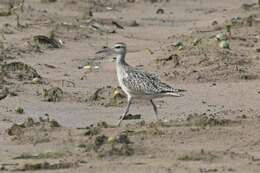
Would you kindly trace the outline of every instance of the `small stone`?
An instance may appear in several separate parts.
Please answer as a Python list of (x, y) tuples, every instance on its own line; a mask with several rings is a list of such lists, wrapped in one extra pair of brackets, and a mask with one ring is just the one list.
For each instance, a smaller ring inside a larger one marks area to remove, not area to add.
[(129, 26), (134, 27), (139, 26), (139, 25), (136, 20), (132, 20), (134, 21), (129, 22)]
[(114, 144), (116, 142), (116, 138), (114, 137), (109, 137), (107, 141), (109, 144)]
[(106, 123), (108, 122), (102, 121), (97, 123), (97, 127), (104, 128), (108, 128), (110, 126)]
[(260, 153), (255, 153), (253, 154), (252, 155), (252, 161), (260, 161)]
[(164, 14), (164, 10), (160, 8), (155, 12), (158, 14)]
[(230, 47), (229, 43), (226, 41), (222, 41), (219, 43), (219, 47), (225, 49), (229, 49)]
[(93, 66), (93, 68), (95, 71), (99, 71), (99, 68), (101, 67), (97, 66)]
[(90, 65), (86, 65), (82, 68), (89, 70), (92, 68)]
[(55, 120), (51, 120), (50, 122), (49, 120), (50, 126), (50, 127), (54, 128), (57, 127), (61, 127), (61, 125)]
[(242, 116), (243, 119), (246, 119), (247, 117), (244, 113)]
[(212, 26), (213, 24), (213, 26), (218, 24), (218, 22), (217, 21), (213, 21), (211, 24)]
[(174, 47), (178, 47), (183, 46), (183, 43), (179, 41), (173, 44)]
[(127, 144), (131, 143), (130, 142), (130, 141), (127, 135), (125, 134), (122, 134), (118, 135), (116, 139), (118, 143)]
[(81, 148), (86, 148), (87, 147), (86, 144), (79, 144), (78, 147)]
[(193, 46), (195, 46), (202, 41), (200, 40), (202, 39), (195, 38), (192, 43)]
[(185, 48), (183, 46), (179, 46), (178, 49), (179, 50), (183, 50)]
[(162, 123), (168, 123), (171, 122), (167, 119), (164, 119), (163, 118)]
[(108, 140), (108, 137), (104, 135), (99, 135), (101, 136), (97, 136), (95, 139), (95, 146), (99, 146), (103, 145), (107, 140), (108, 142), (107, 138)]
[(16, 113), (23, 114), (24, 113), (24, 109), (21, 107), (16, 107), (15, 110)]
[(145, 125), (145, 120), (141, 120), (143, 121), (140, 121), (140, 125), (143, 126)]
[(155, 156), (151, 154), (150, 155), (149, 153), (148, 158), (152, 159), (156, 157)]
[(118, 90), (115, 90), (113, 94), (114, 97), (118, 96), (120, 93)]
[(226, 34), (222, 33), (218, 33), (220, 34), (217, 34), (215, 38), (219, 41), (223, 41), (228, 39), (227, 38)]
[(91, 18), (92, 16), (93, 18), (93, 14), (91, 10), (89, 9), (87, 9), (83, 12), (82, 19), (87, 20)]
[(32, 83), (35, 84), (41, 83), (40, 82), (40, 78), (36, 77), (32, 79)]

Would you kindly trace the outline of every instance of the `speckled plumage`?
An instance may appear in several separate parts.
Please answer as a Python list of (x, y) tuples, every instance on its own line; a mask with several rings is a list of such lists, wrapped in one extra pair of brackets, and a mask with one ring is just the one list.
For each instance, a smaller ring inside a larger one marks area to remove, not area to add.
[(116, 60), (117, 76), (119, 83), (119, 84), (123, 91), (127, 94), (128, 98), (128, 104), (126, 109), (123, 115), (118, 122), (118, 126), (120, 124), (123, 119), (127, 114), (129, 110), (131, 103), (133, 99), (145, 99), (150, 100), (154, 110), (156, 119), (158, 119), (158, 115), (157, 108), (152, 99), (167, 96), (173, 96), (178, 97), (182, 96), (182, 94), (178, 92), (183, 92), (184, 90), (174, 88), (165, 83), (161, 82), (158, 76), (154, 74), (145, 72), (135, 68), (131, 66), (125, 62), (126, 48), (126, 44), (122, 43), (118, 43), (113, 47), (113, 51), (116, 53)]
[(124, 70), (125, 75), (122, 79), (123, 84), (128, 90), (129, 94), (133, 97), (142, 97), (153, 98), (162, 97), (166, 95), (170, 92), (179, 92), (179, 90), (177, 90), (166, 84), (161, 82), (159, 78), (159, 77), (154, 74), (145, 72), (131, 67), (126, 65), (120, 67), (125, 69)]

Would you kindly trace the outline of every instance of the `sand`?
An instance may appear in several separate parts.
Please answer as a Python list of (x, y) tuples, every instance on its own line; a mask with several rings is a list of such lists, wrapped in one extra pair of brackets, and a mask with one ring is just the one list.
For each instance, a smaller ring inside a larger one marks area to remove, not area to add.
[[(1, 66), (0, 81), (0, 172), (16, 171), (59, 172), (91, 172), (95, 173), (108, 172), (146, 172), (171, 173), (221, 172), (258, 173), (260, 169), (260, 125), (260, 109), (259, 105), (260, 93), (259, 73), (260, 69), (259, 7), (254, 0), (221, 0), (217, 1), (201, 0), (161, 0), (109, 1), (59, 0), (52, 2), (45, 0), (25, 0), (23, 8), (19, 7), (20, 1), (0, 1), (0, 62)], [(131, 114), (141, 114), (141, 120), (124, 120), (121, 127), (114, 126), (126, 107), (126, 99), (118, 87), (113, 56), (104, 56), (94, 54), (105, 46), (112, 46), (117, 42), (125, 42), (128, 46), (127, 61), (133, 66), (159, 75), (163, 81), (177, 88), (187, 89), (184, 97), (176, 98), (164, 98), (155, 100), (162, 121), (156, 123), (151, 105), (145, 101), (135, 101), (130, 110)], [(231, 49), (224, 49), (219, 46), (220, 42), (215, 38), (218, 33), (225, 33)], [(226, 29), (226, 25), (231, 25), (231, 36)], [(43, 41), (37, 39), (37, 35), (46, 36)], [(8, 2), (12, 2), (13, 8), (8, 11)], [(114, 95), (115, 91), (119, 91), (121, 95)]]

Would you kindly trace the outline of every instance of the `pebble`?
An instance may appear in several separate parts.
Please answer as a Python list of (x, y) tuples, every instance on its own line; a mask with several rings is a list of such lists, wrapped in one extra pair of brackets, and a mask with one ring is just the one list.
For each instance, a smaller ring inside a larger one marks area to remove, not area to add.
[(214, 21), (211, 23), (213, 26), (218, 24), (218, 22), (216, 21)]
[(115, 137), (109, 137), (107, 141), (110, 145), (111, 144), (115, 143), (116, 139)]
[(215, 38), (219, 41), (223, 41), (228, 39), (227, 38), (226, 34), (222, 33), (218, 33), (220, 34), (217, 34)]
[(255, 161), (260, 161), (260, 153), (254, 153), (252, 156), (252, 160)]
[(91, 69), (91, 66), (89, 65), (87, 65), (82, 68), (89, 70)]
[(40, 78), (36, 77), (32, 79), (32, 83), (36, 84), (39, 83), (40, 83)]
[(155, 156), (151, 154), (150, 155), (149, 153), (148, 158), (152, 159), (156, 157)]
[(15, 110), (16, 113), (23, 114), (24, 113), (24, 109), (21, 107), (16, 107)]
[(164, 14), (164, 10), (160, 8), (156, 11), (156, 14)]
[(99, 66), (94, 66), (93, 69), (98, 70), (99, 68)]
[(136, 20), (131, 21), (129, 22), (129, 26), (134, 27), (139, 26), (139, 25)]
[(229, 43), (226, 41), (222, 41), (219, 43), (219, 47), (223, 48), (224, 49), (229, 49), (230, 47)]
[(114, 98), (115, 97), (121, 94), (120, 93), (118, 90), (117, 91), (116, 89), (113, 93)]

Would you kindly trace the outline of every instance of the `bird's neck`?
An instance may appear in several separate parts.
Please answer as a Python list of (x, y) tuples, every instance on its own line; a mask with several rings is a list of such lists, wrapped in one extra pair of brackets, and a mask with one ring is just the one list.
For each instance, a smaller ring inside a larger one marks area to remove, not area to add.
[(116, 57), (116, 63), (122, 65), (126, 65), (127, 63), (125, 61), (125, 54), (118, 54)]

